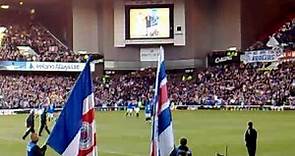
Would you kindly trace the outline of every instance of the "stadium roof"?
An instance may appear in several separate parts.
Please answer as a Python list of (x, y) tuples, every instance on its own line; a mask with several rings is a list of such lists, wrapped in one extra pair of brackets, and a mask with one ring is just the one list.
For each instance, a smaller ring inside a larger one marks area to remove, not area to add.
[[(1, 0), (0, 2), (0, 6), (3, 5), (7, 5), (10, 7), (6, 9), (1, 9), (0, 7), (0, 11), (7, 10), (7, 11), (16, 10), (22, 10), (22, 11), (26, 10), (30, 10), (34, 9), (38, 12), (45, 12), (50, 13), (55, 12), (59, 12), (63, 10), (65, 9), (63, 8), (69, 8), (66, 6), (71, 6), (71, 1), (69, 0)], [(20, 3), (21, 2), (23, 3)]]
[(3, 4), (18, 5), (21, 1), (25, 4), (33, 5), (40, 4), (44, 5), (45, 4), (51, 4), (61, 2), (61, 0), (1, 0), (1, 2), (0, 3)]
[[(1, 0), (0, 3), (0, 5), (9, 5), (9, 9), (17, 10), (28, 9), (38, 9), (42, 10), (45, 9), (50, 8), (50, 10), (54, 10), (63, 6), (69, 2), (71, 1), (69, 0)], [(20, 3), (21, 2), (23, 3)]]

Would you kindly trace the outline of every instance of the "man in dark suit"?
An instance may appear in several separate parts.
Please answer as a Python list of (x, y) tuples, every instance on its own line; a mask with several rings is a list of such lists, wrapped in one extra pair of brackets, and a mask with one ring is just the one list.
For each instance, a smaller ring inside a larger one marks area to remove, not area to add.
[(252, 122), (248, 122), (248, 128), (245, 133), (245, 139), (246, 145), (248, 152), (249, 156), (255, 156), (256, 150), (257, 135), (257, 131), (253, 128), (253, 124)]
[(45, 129), (49, 135), (50, 133), (50, 132), (47, 125), (47, 110), (44, 110), (42, 114), (41, 115), (40, 119), (41, 121), (41, 125), (39, 131), (39, 136), (42, 136), (42, 132), (45, 127)]
[(34, 110), (31, 110), (30, 114), (29, 115), (26, 120), (26, 125), (27, 129), (23, 137), (22, 138), (24, 141), (27, 136), (28, 135), (31, 133), (35, 133), (34, 124)]

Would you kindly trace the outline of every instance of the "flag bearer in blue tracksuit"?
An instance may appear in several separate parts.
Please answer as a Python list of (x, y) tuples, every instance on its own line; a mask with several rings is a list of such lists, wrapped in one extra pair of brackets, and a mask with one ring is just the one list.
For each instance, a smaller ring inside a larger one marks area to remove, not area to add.
[(28, 143), (27, 148), (27, 156), (44, 156), (47, 149), (47, 147), (45, 144), (41, 149), (37, 144), (37, 143), (39, 139), (37, 134), (36, 133), (32, 133), (31, 136), (31, 141)]
[(134, 100), (133, 104), (134, 112), (136, 113), (136, 117), (139, 117), (139, 114), (140, 110), (138, 102), (135, 100)]
[(48, 117), (49, 121), (54, 120), (54, 115), (55, 109), (54, 104), (50, 104), (48, 110)]
[(132, 101), (130, 100), (129, 99), (127, 105), (127, 109), (126, 116), (130, 115), (128, 116), (132, 116), (134, 107)]
[(151, 101), (147, 100), (145, 104), (145, 121), (147, 122), (151, 121), (151, 110), (152, 112), (151, 107)]

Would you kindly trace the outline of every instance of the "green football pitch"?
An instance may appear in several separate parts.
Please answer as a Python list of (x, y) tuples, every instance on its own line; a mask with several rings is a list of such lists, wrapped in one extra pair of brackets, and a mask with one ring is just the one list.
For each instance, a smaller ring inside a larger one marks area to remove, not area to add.
[[(176, 146), (179, 140), (183, 135), (189, 139), (188, 145), (192, 150), (194, 156), (215, 156), (217, 152), (224, 153), (226, 145), (228, 148), (228, 156), (245, 156), (247, 155), (244, 143), (244, 132), (247, 126), (247, 121), (251, 120), (254, 122), (254, 126), (258, 131), (258, 141), (257, 156), (295, 156), (295, 112), (270, 112), (254, 111), (250, 112), (214, 111), (173, 111), (173, 123)], [(143, 113), (139, 118), (133, 117), (125, 117), (123, 112), (96, 112), (97, 138), (98, 147), (100, 156), (148, 156), (150, 140), (150, 124), (144, 122)], [(21, 137), (25, 129), (24, 125), (25, 115), (17, 115), (13, 116), (0, 116), (0, 156), (22, 156), (26, 155), (26, 146), (29, 136), (25, 142)], [(49, 146), (46, 156), (57, 156)], [(44, 131), (44, 136), (40, 139), (39, 144), (43, 144), (47, 136)]]

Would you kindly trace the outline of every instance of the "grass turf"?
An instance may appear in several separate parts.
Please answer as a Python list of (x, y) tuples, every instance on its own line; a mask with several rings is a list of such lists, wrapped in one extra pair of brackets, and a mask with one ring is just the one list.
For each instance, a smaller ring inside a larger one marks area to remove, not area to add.
[[(258, 143), (257, 156), (295, 156), (295, 112), (263, 112), (259, 111), (255, 112), (205, 111), (173, 111), (174, 125), (174, 129), (176, 144), (181, 136), (185, 136), (189, 139), (188, 143), (193, 152), (193, 156), (214, 156), (216, 152), (224, 153), (226, 144), (229, 148), (229, 156), (247, 156), (244, 144), (244, 132), (246, 128), (246, 124), (248, 120), (252, 120), (258, 131)], [(149, 152), (150, 125), (145, 123), (142, 113), (140, 118), (132, 117), (125, 117), (123, 112), (96, 112), (97, 134), (97, 139), (100, 156), (147, 156)], [(24, 131), (24, 125), (25, 115), (18, 115), (14, 116), (0, 116), (0, 156), (19, 156), (26, 155), (25, 149), (29, 136), (25, 142), (21, 138)], [(46, 156), (57, 156), (49, 147)], [(43, 136), (38, 143), (42, 145), (47, 135), (44, 130)]]

